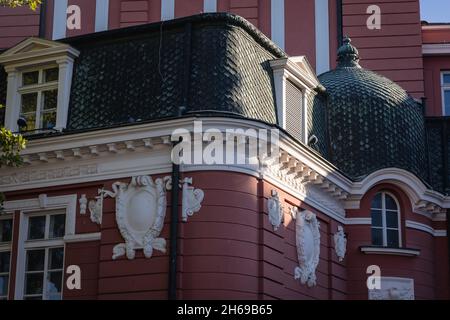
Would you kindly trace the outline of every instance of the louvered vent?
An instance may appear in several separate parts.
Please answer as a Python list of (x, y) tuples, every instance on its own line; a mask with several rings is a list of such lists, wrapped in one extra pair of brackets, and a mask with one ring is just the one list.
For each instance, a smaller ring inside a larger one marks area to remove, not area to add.
[(302, 91), (289, 81), (286, 81), (286, 131), (299, 140), (303, 142), (304, 141), (303, 126), (302, 97)]

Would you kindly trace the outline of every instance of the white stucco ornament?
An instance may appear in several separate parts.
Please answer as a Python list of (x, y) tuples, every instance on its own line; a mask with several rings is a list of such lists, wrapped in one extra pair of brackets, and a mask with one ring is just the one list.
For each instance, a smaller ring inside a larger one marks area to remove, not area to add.
[(342, 226), (338, 226), (338, 229), (334, 236), (335, 251), (339, 261), (343, 261), (345, 256), (346, 250), (347, 240)]
[(201, 203), (204, 198), (204, 192), (200, 189), (196, 189), (192, 186), (193, 178), (186, 178), (181, 180), (182, 186), (182, 221), (187, 223), (188, 216), (190, 217), (201, 209)]
[(82, 194), (80, 197), (79, 201), (80, 213), (81, 214), (83, 215), (86, 214), (87, 206), (87, 201), (86, 194)]
[(102, 221), (103, 206), (103, 202), (104, 196), (106, 192), (104, 189), (98, 189), (98, 196), (95, 197), (95, 200), (90, 200), (88, 204), (90, 215), (91, 222), (101, 225)]
[(279, 227), (283, 221), (283, 207), (281, 204), (277, 190), (272, 190), (271, 192), (271, 196), (268, 200), (268, 209), (269, 221), (273, 227), (274, 231), (276, 231)]
[(369, 289), (369, 300), (415, 300), (414, 291), (414, 279), (407, 278), (393, 277), (381, 277), (381, 289)]
[(293, 218), (296, 219), (296, 239), (297, 251), (299, 266), (294, 269), (294, 278), (300, 280), (301, 284), (305, 284), (309, 287), (316, 286), (316, 276), (315, 272), (319, 262), (320, 250), (320, 233), (319, 229), (320, 225), (315, 214), (313, 212), (306, 210), (298, 212), (298, 208), (294, 207), (291, 211)]
[(156, 179), (155, 183), (150, 176), (138, 176), (132, 178), (130, 183), (117, 182), (112, 185), (113, 191), (105, 191), (105, 195), (112, 197), (116, 199), (116, 221), (125, 243), (117, 244), (113, 249), (113, 260), (124, 255), (130, 260), (135, 258), (135, 250), (142, 249), (145, 257), (150, 259), (154, 249), (162, 252), (166, 252), (166, 240), (159, 237), (164, 224), (164, 220), (166, 212), (166, 190), (171, 190), (171, 178), (167, 176), (162, 179)]

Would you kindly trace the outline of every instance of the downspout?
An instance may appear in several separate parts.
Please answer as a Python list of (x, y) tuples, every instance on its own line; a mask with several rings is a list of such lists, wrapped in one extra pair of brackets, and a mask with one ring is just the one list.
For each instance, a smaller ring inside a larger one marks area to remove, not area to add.
[[(178, 164), (172, 163), (172, 186), (171, 209), (170, 234), (170, 246), (169, 269), (169, 281), (168, 296), (169, 300), (176, 300), (177, 278), (176, 280), (177, 272), (177, 251), (178, 229), (178, 224), (179, 188), (179, 184), (180, 168)], [(178, 141), (173, 143), (173, 148), (179, 143)]]
[[(179, 205), (179, 192), (180, 188), (179, 184), (180, 178), (180, 164), (172, 163), (172, 187), (171, 210), (170, 235), (169, 271), (169, 277), (168, 296), (169, 300), (177, 300), (177, 249), (178, 233), (179, 211), (178, 209)], [(178, 117), (182, 116), (186, 111), (189, 104), (189, 95), (191, 66), (191, 33), (192, 27), (191, 23), (187, 23), (185, 27), (184, 60), (183, 98), (183, 103), (178, 109)], [(173, 148), (181, 142), (181, 137), (180, 140), (173, 143)]]
[(343, 5), (342, 0), (336, 0), (337, 16), (337, 38), (338, 48), (342, 46), (343, 42)]
[(45, 39), (46, 33), (46, 10), (47, 12), (46, 4), (46, 0), (42, 0), (40, 7), (39, 26), (39, 38)]

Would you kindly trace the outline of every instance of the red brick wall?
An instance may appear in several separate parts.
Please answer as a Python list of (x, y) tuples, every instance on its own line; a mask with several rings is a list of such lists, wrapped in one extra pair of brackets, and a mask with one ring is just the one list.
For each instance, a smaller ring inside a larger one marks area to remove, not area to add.
[(12, 8), (8, 8), (0, 6), (0, 50), (12, 47), (23, 40), (24, 38), (32, 36), (37, 36), (39, 32), (39, 8), (35, 11), (30, 10), (28, 7)]
[[(334, 248), (333, 235), (337, 230), (338, 223), (267, 182), (245, 174), (226, 172), (201, 171), (185, 174), (193, 179), (195, 187), (203, 190), (205, 194), (201, 210), (188, 219), (188, 223), (179, 223), (177, 293), (181, 299), (367, 299), (366, 267), (375, 264), (381, 267), (382, 275), (414, 278), (416, 299), (449, 298), (449, 281), (447, 256), (448, 248), (446, 237), (436, 238), (427, 233), (402, 227), (403, 243), (406, 248), (421, 249), (419, 257), (408, 257), (377, 255), (366, 255), (360, 252), (360, 246), (371, 244), (370, 226), (347, 225), (344, 230), (348, 234), (347, 254), (343, 262), (338, 261)], [(123, 241), (115, 220), (115, 199), (105, 197), (103, 211), (103, 221), (101, 227), (91, 222), (88, 214), (81, 216), (77, 207), (76, 233), (92, 233), (101, 231), (101, 240), (66, 244), (65, 267), (72, 264), (80, 265), (82, 273), (82, 290), (64, 291), (64, 299), (166, 299), (168, 286), (170, 205), (171, 195), (169, 190), (165, 223), (161, 236), (167, 240), (166, 254), (155, 250), (152, 258), (146, 260), (141, 250), (137, 250), (135, 260), (128, 260), (125, 256), (112, 261), (112, 248)], [(318, 285), (310, 289), (294, 279), (294, 270), (298, 263), (295, 232), (295, 222), (290, 215), (290, 209), (294, 206), (313, 211), (320, 222), (321, 242), (320, 262), (316, 271)], [(446, 229), (446, 222), (431, 222), (428, 218), (412, 212), (410, 203), (404, 192), (387, 184), (381, 184), (371, 189), (364, 197), (359, 210), (348, 210), (348, 217), (370, 217), (370, 201), (378, 190), (388, 190), (396, 196), (400, 203), (403, 226), (405, 220), (413, 220), (440, 229)], [(44, 192), (49, 196), (69, 194), (86, 194), (87, 198), (93, 198), (101, 187), (111, 190), (112, 183), (118, 180), (129, 182), (130, 178), (12, 193), (7, 194), (8, 200), (34, 198)], [(285, 223), (274, 232), (268, 218), (267, 201), (273, 189), (278, 190), (284, 209)], [(13, 246), (13, 260), (17, 246), (17, 232), (15, 232)], [(15, 278), (15, 265), (13, 261), (11, 277)], [(17, 213), (14, 225), (16, 230), (19, 222)]]
[[(421, 30), (419, 0), (394, 0), (390, 1), (358, 0), (343, 0), (343, 29), (344, 35), (349, 35), (352, 39), (354, 44), (359, 50), (361, 58), (361, 66), (377, 72), (393, 80), (415, 97), (419, 98), (424, 95)], [(369, 30), (365, 24), (369, 16), (366, 11), (369, 5), (378, 5), (381, 10), (381, 30)]]

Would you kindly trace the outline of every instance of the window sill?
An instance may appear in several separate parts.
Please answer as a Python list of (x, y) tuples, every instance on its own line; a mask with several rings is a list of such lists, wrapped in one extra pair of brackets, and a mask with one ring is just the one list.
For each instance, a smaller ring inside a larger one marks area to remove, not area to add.
[(362, 252), (366, 254), (374, 254), (391, 255), (408, 256), (412, 257), (421, 255), (420, 254), (420, 250), (415, 249), (403, 248), (384, 247), (370, 246), (364, 246), (360, 247), (361, 252)]

